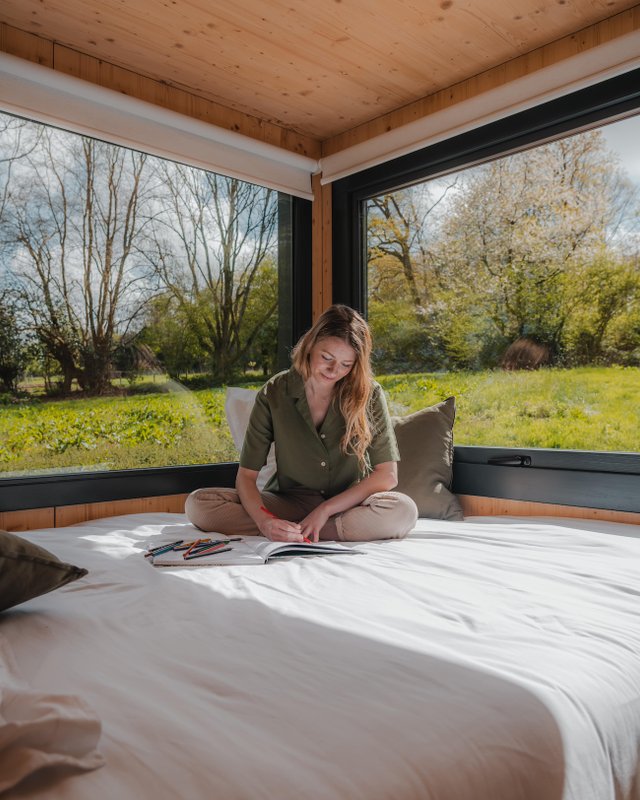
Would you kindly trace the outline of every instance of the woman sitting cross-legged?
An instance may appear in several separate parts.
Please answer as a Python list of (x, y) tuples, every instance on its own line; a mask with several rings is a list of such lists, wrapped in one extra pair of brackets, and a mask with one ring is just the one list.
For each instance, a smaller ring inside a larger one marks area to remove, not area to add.
[[(243, 445), (235, 489), (205, 488), (196, 490), (188, 497), (185, 509), (189, 520), (201, 530), (229, 534), (261, 535), (275, 541), (336, 540), (359, 541), (403, 537), (416, 525), (417, 505), (407, 496), (393, 490), (397, 484), (398, 449), (382, 387), (373, 380), (370, 360), (372, 344), (368, 324), (354, 309), (336, 304), (323, 313), (312, 328), (300, 338), (292, 353), (292, 368), (273, 376), (257, 394)], [(274, 441), (278, 471), (260, 494), (256, 480)]]

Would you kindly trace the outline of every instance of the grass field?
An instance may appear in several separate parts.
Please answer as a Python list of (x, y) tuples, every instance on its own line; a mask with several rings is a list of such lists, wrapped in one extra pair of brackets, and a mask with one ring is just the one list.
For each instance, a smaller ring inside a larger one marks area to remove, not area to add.
[[(434, 373), (378, 376), (386, 391), (392, 414), (407, 414), (453, 395), (457, 398), (457, 418), (453, 436), (458, 444), (640, 452), (640, 370), (636, 368), (609, 368), (587, 367), (570, 370), (548, 369), (531, 372)], [(48, 402), (38, 401), (0, 406), (0, 471), (4, 475), (67, 470), (109, 470), (235, 460), (238, 456), (226, 424), (224, 412), (224, 387), (191, 392), (175, 384), (167, 383), (161, 393)]]

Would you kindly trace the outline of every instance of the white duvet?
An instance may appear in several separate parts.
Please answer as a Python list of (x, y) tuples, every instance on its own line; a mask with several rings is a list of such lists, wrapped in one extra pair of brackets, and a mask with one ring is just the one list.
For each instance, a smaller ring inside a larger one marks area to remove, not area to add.
[(155, 569), (142, 557), (144, 546), (153, 536), (187, 538), (193, 531), (179, 514), (147, 514), (101, 520), (75, 527), (22, 534), (90, 572), (82, 580), (0, 615), (0, 636), (31, 691), (80, 698), (103, 723), (98, 749), (107, 764), (89, 773), (71, 774), (40, 770), (3, 797), (84, 800), (146, 799), (285, 800), (610, 800), (639, 799), (640, 703), (640, 527), (573, 520), (528, 520), (477, 518), (457, 523), (422, 520), (408, 540), (357, 545), (363, 556), (303, 559), (246, 567)]

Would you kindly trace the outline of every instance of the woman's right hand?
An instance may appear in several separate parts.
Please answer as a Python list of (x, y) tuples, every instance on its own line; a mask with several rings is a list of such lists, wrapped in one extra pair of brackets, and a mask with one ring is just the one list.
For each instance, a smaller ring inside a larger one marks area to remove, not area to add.
[(262, 505), (262, 499), (256, 484), (258, 472), (240, 466), (236, 478), (236, 485), (242, 505), (252, 518), (262, 535), (273, 541), (294, 542), (299, 542), (303, 541), (300, 524), (279, 518)]
[(292, 522), (269, 515), (265, 515), (265, 519), (261, 522), (260, 527), (261, 534), (272, 541), (293, 542), (302, 542), (303, 538), (300, 524)]

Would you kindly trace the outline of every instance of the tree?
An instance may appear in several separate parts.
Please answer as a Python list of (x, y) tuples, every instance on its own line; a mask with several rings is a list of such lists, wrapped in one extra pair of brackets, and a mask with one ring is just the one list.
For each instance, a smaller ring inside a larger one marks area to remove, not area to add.
[(26, 349), (19, 327), (16, 313), (5, 291), (0, 296), (0, 389), (7, 392), (15, 392), (18, 388), (18, 381), (25, 367)]
[(259, 308), (252, 301), (252, 293), (259, 284), (262, 268), (275, 249), (277, 197), (274, 191), (234, 179), (166, 162), (162, 166), (163, 185), (169, 196), (169, 204), (153, 216), (154, 247), (149, 256), (163, 285), (173, 297), (210, 362), (214, 380), (221, 382), (228, 380), (247, 357), (257, 338), (275, 314), (277, 307), (277, 292), (262, 293)]
[(112, 358), (120, 337), (126, 334), (139, 309), (142, 299), (137, 290), (148, 277), (136, 249), (144, 228), (139, 214), (147, 156), (108, 144), (48, 128), (42, 131), (37, 147), (26, 159), (26, 165), (13, 180), (8, 199), (5, 228), (15, 249), (13, 269), (19, 281), (19, 297), (29, 316), (32, 329), (45, 350), (60, 366), (63, 375), (62, 390), (69, 393), (74, 378), (89, 392), (102, 393), (110, 387), (109, 373)]
[(437, 242), (441, 221), (439, 210), (445, 205), (448, 194), (455, 189), (457, 179), (453, 177), (433, 185), (423, 184), (373, 198), (369, 202), (367, 212), (368, 272), (369, 317), (376, 343), (375, 360), (377, 368), (388, 368), (392, 363), (401, 368), (436, 367), (442, 364), (442, 354), (433, 324), (433, 310), (437, 305), (440, 292), (439, 265), (433, 246)]
[(388, 298), (391, 292), (396, 298), (398, 293), (407, 296), (419, 317), (424, 313), (424, 307), (433, 300), (434, 281), (437, 277), (437, 262), (432, 249), (440, 223), (437, 212), (455, 186), (457, 181), (455, 177), (432, 188), (429, 184), (422, 184), (370, 199), (368, 207), (367, 228), (369, 283), (371, 298)]
[(42, 133), (42, 126), (30, 122), (26, 120), (0, 113), (0, 142), (2, 146), (0, 150), (0, 224), (2, 223), (12, 181), (12, 177), (15, 173), (16, 169), (37, 147)]
[(152, 300), (145, 309), (145, 322), (138, 338), (140, 342), (149, 346), (162, 366), (173, 380), (179, 381), (188, 371), (197, 371), (206, 359), (206, 355), (199, 346), (191, 321), (193, 313), (185, 313), (184, 307), (180, 305), (171, 293), (165, 292)]
[[(637, 320), (640, 309), (640, 271), (625, 259), (603, 253), (591, 262), (578, 266), (575, 275), (576, 286), (572, 294), (575, 301), (574, 311), (569, 320), (565, 337), (572, 362), (582, 364), (598, 363), (608, 360), (607, 345), (608, 334), (612, 333), (613, 323), (624, 315), (628, 317), (635, 334), (635, 340), (628, 343), (628, 350), (637, 350), (640, 345), (637, 328)], [(614, 335), (616, 341), (615, 350), (625, 350), (623, 329), (618, 328)]]
[(634, 295), (639, 224), (638, 193), (606, 148), (601, 132), (588, 132), (496, 160), (451, 176), (374, 198), (368, 204), (368, 283), (369, 313), (379, 343), (382, 330), (388, 335), (377, 358), (403, 369), (422, 359), (420, 366), (477, 368), (497, 365), (508, 346), (519, 339), (537, 342), (559, 362), (578, 359), (577, 351), (604, 354), (610, 331), (615, 330), (618, 344), (626, 340), (617, 321), (624, 317), (633, 328), (635, 316), (628, 311)]
[(491, 162), (462, 173), (461, 190), (452, 199), (441, 243), (442, 274), (454, 301), (454, 314), (475, 321), (469, 330), (485, 328), (489, 319), (491, 331), (485, 348), (495, 354), (520, 337), (529, 337), (549, 347), (556, 359), (564, 356), (566, 328), (580, 298), (575, 292), (580, 267), (599, 258), (603, 247), (613, 248), (625, 222), (637, 218), (637, 193), (607, 152), (601, 132), (588, 132)]
[(275, 312), (264, 322), (264, 308), (276, 308), (278, 296), (278, 272), (277, 265), (272, 257), (266, 257), (255, 277), (246, 311), (242, 330), (243, 338), (241, 348), (245, 355), (243, 359), (245, 365), (253, 364), (260, 369), (265, 378), (274, 373), (277, 368), (278, 338), (278, 320)]

